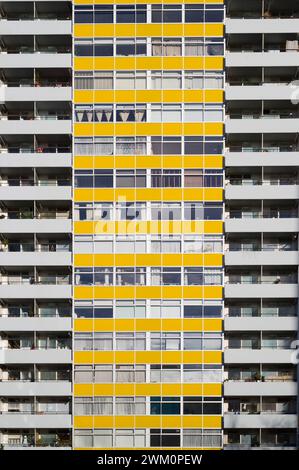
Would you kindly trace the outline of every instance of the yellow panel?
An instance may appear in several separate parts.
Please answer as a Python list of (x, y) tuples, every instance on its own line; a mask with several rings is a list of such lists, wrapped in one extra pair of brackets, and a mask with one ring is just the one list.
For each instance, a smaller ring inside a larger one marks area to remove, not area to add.
[(111, 188), (91, 189), (76, 188), (75, 190), (74, 199), (77, 202), (92, 201), (133, 201), (175, 201), (179, 200), (188, 201), (222, 201), (223, 197), (223, 188), (144, 188), (140, 189), (126, 188), (119, 188), (115, 189)]
[(222, 396), (222, 383), (160, 383), (114, 383), (102, 383), (100, 384), (74, 384), (74, 395), (78, 397), (83, 396), (134, 396), (177, 396), (181, 395), (186, 396)]
[(104, 23), (100, 24), (95, 23), (94, 25), (90, 24), (74, 24), (74, 37), (80, 38), (89, 37), (127, 37), (157, 37), (161, 36), (168, 37), (176, 37), (219, 36), (223, 36), (224, 29), (223, 24), (185, 23), (186, 24), (180, 23), (168, 23), (130, 24), (108, 24)]
[(104, 156), (106, 157), (75, 156), (74, 161), (74, 165), (75, 169), (87, 169), (98, 168), (102, 169), (109, 168), (132, 169), (136, 168), (140, 169), (151, 168), (179, 168), (177, 169), (186, 168), (190, 169), (195, 168), (218, 168), (223, 169), (223, 156), (218, 155), (210, 156), (165, 156), (118, 156), (114, 157)]
[(211, 384), (203, 384), (204, 391), (204, 395), (209, 396), (221, 396), (222, 394), (222, 384), (220, 383), (213, 383)]
[(110, 286), (112, 287), (101, 286), (89, 287), (75, 286), (74, 291), (74, 297), (77, 299), (90, 299), (94, 298), (103, 299), (111, 299), (115, 298), (124, 299), (144, 299), (149, 298), (158, 299), (163, 298), (168, 299), (181, 298), (181, 297), (193, 299), (203, 298), (212, 299), (221, 299), (223, 296), (223, 288), (220, 286), (169, 286), (129, 286)]
[(87, 351), (75, 351), (74, 354), (74, 362), (76, 363), (89, 364), (93, 362), (93, 352)]
[(75, 254), (74, 259), (74, 265), (82, 267), (95, 266), (162, 266), (174, 266), (178, 265), (189, 266), (222, 266), (222, 254), (133, 254), (102, 254)]
[(158, 136), (163, 135), (176, 136), (187, 135), (185, 136), (208, 135), (214, 135), (221, 136), (223, 133), (223, 123), (149, 123), (145, 122), (121, 123), (81, 123), (74, 123), (74, 136), (88, 136), (92, 135), (99, 136), (111, 136), (115, 135), (120, 136), (129, 136), (133, 135), (140, 136)]
[(74, 70), (82, 70), (86, 71), (91, 70), (101, 70), (105, 71), (116, 70), (161, 70), (163, 67), (163, 70), (223, 70), (224, 61), (223, 57), (142, 57), (97, 57), (93, 58), (85, 57), (74, 57)]
[(115, 393), (113, 393), (117, 396), (134, 396), (135, 394), (135, 383), (131, 383), (121, 384), (117, 383), (114, 385), (115, 389)]
[(215, 103), (223, 103), (224, 97), (224, 92), (220, 90), (141, 90), (74, 90), (74, 102), (83, 104), (94, 103), (177, 103), (196, 103), (200, 102)]
[(203, 427), (206, 428), (221, 428), (222, 426), (222, 417), (220, 416), (204, 416), (203, 419)]
[(114, 426), (114, 417), (112, 416), (94, 416), (94, 428), (113, 428)]
[(93, 330), (93, 320), (89, 319), (75, 319), (74, 322), (74, 331), (88, 332)]
[(74, 384), (74, 396), (93, 396), (93, 392), (94, 388), (93, 389), (93, 384)]
[(74, 419), (74, 427), (82, 429), (83, 428), (92, 428), (93, 426), (94, 417), (92, 416), (74, 416), (73, 421)]
[(93, 320), (87, 319), (75, 319), (74, 324), (74, 331), (83, 331), (87, 332), (92, 331), (138, 331), (142, 332), (151, 331), (212, 331), (222, 331), (222, 319), (156, 319), (144, 318), (142, 319), (97, 319)]
[(168, 233), (178, 234), (182, 233), (187, 234), (201, 234), (205, 233), (216, 234), (223, 234), (223, 221), (175, 221), (171, 222), (165, 221), (145, 221), (115, 222), (111, 221), (103, 222), (99, 221), (95, 222), (87, 221), (74, 221), (74, 234), (111, 234), (115, 233), (120, 234), (127, 234), (131, 233), (144, 234), (170, 234)]

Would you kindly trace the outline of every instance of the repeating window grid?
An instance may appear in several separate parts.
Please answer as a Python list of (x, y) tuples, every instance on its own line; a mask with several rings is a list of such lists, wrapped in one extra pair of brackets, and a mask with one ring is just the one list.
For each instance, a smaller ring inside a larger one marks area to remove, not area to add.
[[(82, 71), (76, 70), (75, 73), (74, 89), (78, 89), (78, 84), (81, 83), (80, 88), (83, 89), (113, 89), (117, 90), (126, 89), (118, 85), (118, 83), (122, 77), (133, 78), (134, 82), (128, 89), (161, 89), (161, 87), (153, 86), (154, 82), (154, 79), (161, 77), (163, 85), (166, 85), (166, 80), (172, 77), (176, 77), (178, 82), (182, 85), (174, 87), (163, 89), (215, 89), (224, 90), (224, 71), (195, 70), (197, 71), (183, 70), (179, 71), (157, 70), (153, 71), (149, 70), (141, 71), (132, 70), (128, 71), (115, 71), (117, 70), (103, 72), (97, 71)], [(196, 87), (188, 87), (187, 85), (188, 77), (198, 79)], [(211, 86), (210, 81), (212, 79), (217, 80), (217, 89), (215, 86), (215, 81), (213, 86)], [(102, 88), (98, 87), (102, 76)], [(146, 87), (141, 87), (141, 82), (146, 83)], [(95, 81), (98, 77), (99, 81)], [(85, 78), (85, 82), (81, 81)], [(199, 82), (201, 85), (199, 88)]]
[[(223, 20), (223, 15), (221, 14), (225, 9), (224, 5), (215, 1), (214, 5), (208, 4), (192, 4), (192, 6), (188, 8), (184, 2), (180, 5), (176, 4), (161, 4), (161, 9), (159, 4), (136, 5), (125, 5), (109, 4), (108, 9), (106, 7), (106, 16), (109, 11), (109, 20), (103, 24), (121, 24), (125, 21), (119, 21), (121, 14), (121, 10), (125, 13), (135, 12), (135, 19), (127, 17), (126, 22), (139, 24), (154, 23), (191, 23), (195, 23), (193, 21), (189, 21), (187, 12), (191, 12), (190, 16), (194, 15), (194, 11), (202, 11), (202, 15), (198, 15), (199, 22), (204, 22), (204, 15), (210, 12), (220, 12), (220, 15), (215, 18), (215, 23), (221, 23)], [(93, 16), (88, 18), (88, 24), (96, 20), (95, 13), (98, 10), (100, 19), (102, 10), (102, 16), (104, 9), (97, 5), (96, 7), (92, 4), (89, 5), (79, 6), (80, 5), (75, 6), (75, 15), (74, 22), (78, 23), (76, 16), (76, 12), (83, 11), (93, 13)], [(174, 21), (174, 17), (172, 14), (172, 21), (167, 21), (167, 12), (177, 12), (176, 19), (178, 21)], [(136, 21), (136, 12), (141, 12), (140, 17), (140, 21)], [(162, 12), (161, 18), (159, 18), (160, 12)], [(213, 19), (212, 15), (210, 19)], [(212, 23), (214, 21), (208, 21)]]

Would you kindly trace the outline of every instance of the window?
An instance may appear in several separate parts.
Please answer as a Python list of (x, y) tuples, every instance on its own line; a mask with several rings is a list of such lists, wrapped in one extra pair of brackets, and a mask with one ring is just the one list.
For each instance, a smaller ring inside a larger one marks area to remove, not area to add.
[(124, 415), (122, 416), (131, 415), (145, 415), (146, 413), (146, 398), (144, 397), (138, 397), (134, 396), (136, 397), (116, 397), (115, 400), (115, 409), (116, 415)]
[(151, 137), (151, 154), (156, 155), (181, 155), (182, 148), (181, 147), (181, 138), (179, 137)]
[(186, 4), (185, 7), (185, 22), (187, 23), (192, 22), (196, 23), (200, 23), (204, 22), (204, 5), (194, 4)]
[(117, 105), (116, 108), (116, 121), (121, 122), (145, 122), (146, 120), (146, 105), (140, 105), (136, 104), (138, 105)]
[[(84, 39), (76, 39), (74, 48), (75, 56), (93, 56), (93, 42), (92, 40)], [(113, 55), (113, 51), (112, 49), (112, 54), (105, 54), (108, 55)], [(112, 47), (112, 42), (111, 45)]]
[(180, 5), (172, 4), (168, 5), (156, 4), (152, 4), (152, 23), (181, 23), (182, 21), (182, 6)]
[(94, 87), (94, 82), (92, 72), (75, 72), (74, 75), (74, 81), (75, 89), (93, 89)]
[(150, 446), (153, 447), (180, 447), (180, 430), (178, 429), (173, 430), (171, 429), (151, 429), (150, 432)]
[(144, 39), (116, 39), (116, 55), (119, 56), (129, 56), (146, 55), (146, 40)]
[(113, 89), (113, 72), (107, 72), (95, 71), (94, 74), (94, 83), (93, 88), (96, 89)]
[(145, 365), (116, 365), (116, 382), (121, 383), (130, 383), (135, 382), (142, 383), (146, 382), (146, 369)]
[(113, 5), (94, 5), (95, 12), (94, 13), (94, 22), (97, 23), (113, 23)]
[(204, 54), (204, 39), (202, 38), (186, 38), (185, 41), (185, 56), (203, 56)]
[(151, 170), (151, 187), (155, 188), (156, 187), (181, 187), (181, 170), (174, 170), (161, 169), (157, 170)]
[(75, 383), (92, 383), (93, 381), (93, 373), (92, 366), (85, 366), (77, 365), (76, 364), (74, 373)]
[(181, 346), (180, 333), (151, 333), (151, 350), (180, 350)]
[(168, 220), (166, 221), (175, 220), (180, 220), (181, 218), (181, 204), (179, 203), (152, 203), (151, 206), (151, 220)]
[(181, 269), (178, 267), (154, 267), (156, 268), (151, 268), (151, 285), (181, 285)]
[(113, 56), (113, 40), (111, 39), (95, 39), (94, 42), (94, 56)]
[(150, 400), (150, 414), (153, 415), (179, 415), (181, 406), (180, 403), (180, 397), (151, 397)]
[(204, 72), (197, 71), (191, 72), (193, 71), (186, 71), (185, 74), (185, 88), (188, 89), (203, 89), (204, 87)]
[(88, 430), (80, 429), (81, 430), (76, 430), (74, 433), (74, 446), (78, 448), (91, 448), (93, 445), (93, 441), (92, 430)]
[(146, 23), (146, 5), (116, 5), (116, 23)]
[(177, 38), (153, 38), (152, 41), (152, 56), (174, 56), (178, 57), (182, 55), (182, 40)]
[(92, 6), (86, 5), (76, 5), (75, 8), (74, 19), (75, 23), (93, 23), (93, 13)]
[(116, 350), (132, 350), (130, 351), (139, 350), (145, 350), (146, 348), (146, 338), (145, 333), (116, 333)]

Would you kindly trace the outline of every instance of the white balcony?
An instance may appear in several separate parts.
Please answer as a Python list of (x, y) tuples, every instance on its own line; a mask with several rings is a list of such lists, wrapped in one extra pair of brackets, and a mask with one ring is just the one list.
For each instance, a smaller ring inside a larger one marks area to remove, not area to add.
[(280, 67), (299, 67), (299, 54), (292, 52), (282, 52), (278, 51), (268, 52), (252, 52), (248, 51), (240, 52), (233, 52), (227, 51), (226, 56), (226, 67), (275, 67), (278, 63)]
[(267, 19), (259, 18), (255, 19), (243, 18), (227, 18), (225, 24), (226, 22), (226, 33), (229, 34), (273, 34), (280, 34), (293, 32), (297, 32), (299, 29), (299, 18), (265, 18)]
[(274, 134), (285, 133), (297, 133), (299, 126), (299, 119), (295, 118), (279, 118), (271, 117), (256, 119), (231, 119), (227, 117), (225, 123), (226, 134), (232, 134), (236, 133), (245, 134), (276, 133)]
[(12, 201), (25, 200), (31, 201), (32, 200), (53, 200), (71, 200), (72, 196), (72, 191), (71, 186), (52, 186), (0, 186), (0, 200), (8, 200)]
[(262, 265), (266, 266), (277, 265), (299, 265), (299, 255), (298, 251), (233, 251), (229, 251), (225, 253), (225, 265), (227, 266)]
[(72, 158), (71, 153), (41, 153), (4, 153), (0, 152), (0, 165), (3, 167), (11, 167), (15, 168), (24, 167), (44, 167), (55, 168), (72, 167)]
[[(240, 331), (296, 331), (298, 327), (298, 317), (225, 317), (224, 322), (224, 327), (225, 331), (239, 332)], [(1, 326), (1, 319), (0, 324)]]
[(297, 383), (289, 381), (254, 382), (232, 381), (224, 382), (224, 395), (227, 396), (293, 396), (297, 396)]
[(225, 196), (227, 200), (240, 200), (244, 199), (249, 200), (258, 200), (262, 199), (267, 200), (278, 200), (299, 199), (299, 186), (297, 185), (241, 185), (232, 185), (228, 184), (225, 189)]
[(0, 330), (3, 331), (53, 331), (70, 331), (72, 327), (72, 322), (71, 318), (65, 317), (4, 317), (0, 317)]
[(70, 299), (72, 296), (72, 287), (69, 285), (32, 285), (23, 283), (23, 284), (8, 285), (4, 284), (0, 285), (0, 298), (13, 299), (32, 299), (36, 298), (43, 299)]
[(0, 55), (0, 68), (50, 68), (68, 68), (72, 67), (72, 57), (71, 53), (40, 53), (8, 54), (1, 52)]
[(21, 102), (24, 101), (72, 101), (72, 91), (71, 87), (63, 87), (65, 86), (57, 87), (53, 86), (42, 87), (44, 86), (36, 87), (28, 86), (12, 87), (8, 87), (4, 85), (0, 85), (0, 102), (13, 101)]
[(260, 428), (264, 429), (271, 428), (296, 428), (297, 424), (297, 416), (294, 414), (277, 414), (273, 413), (253, 414), (241, 414), (226, 413), (224, 416), (224, 428), (234, 428), (256, 429)]
[(45, 20), (41, 19), (27, 20), (15, 21), (11, 20), (1, 19), (0, 24), (1, 34), (6, 35), (35, 35), (68, 35), (72, 34), (72, 22), (69, 20)]
[(66, 349), (31, 350), (22, 348), (23, 349), (0, 349), (0, 363), (5, 364), (70, 364), (72, 359), (72, 355), (70, 350)]
[(299, 232), (299, 218), (251, 218), (235, 219), (225, 219), (225, 230), (227, 233), (234, 232), (244, 233), (261, 232), (269, 233), (272, 232), (279, 232), (283, 233), (288, 232)]
[(298, 161), (297, 152), (280, 152), (276, 151), (258, 152), (231, 152), (227, 149), (225, 156), (225, 163), (226, 167), (241, 167), (239, 166), (250, 167), (262, 166), (269, 167), (277, 167), (298, 166)]
[(3, 233), (62, 233), (71, 233), (72, 229), (72, 225), (71, 220), (67, 219), (0, 219), (0, 231)]
[(279, 298), (298, 298), (298, 284), (225, 284), (225, 298), (268, 298), (272, 299)]
[(294, 88), (292, 85), (284, 84), (279, 84), (265, 83), (258, 86), (248, 85), (226, 85), (225, 90), (226, 100), (285, 100), (291, 100), (292, 96), (294, 93)]
[(226, 349), (224, 352), (224, 363), (229, 364), (290, 364), (295, 350), (289, 349), (271, 349), (265, 348), (263, 349)]
[(71, 134), (72, 130), (72, 124), (71, 119), (59, 120), (46, 119), (20, 120), (10, 120), (0, 119), (0, 134), (22, 134), (26, 135), (31, 134)]
[(65, 381), (54, 381), (32, 382), (14, 381), (0, 381), (0, 395), (3, 396), (66, 396), (70, 396), (72, 392), (71, 382)]
[(61, 428), (63, 429), (71, 427), (71, 415), (57, 414), (46, 414), (42, 415), (36, 414), (27, 414), (15, 413), (13, 414), (0, 414), (0, 428), (4, 428), (8, 429), (15, 428), (19, 429), (22, 428), (38, 428), (57, 429)]
[(0, 265), (13, 266), (34, 266), (38, 265), (43, 266), (70, 266), (72, 262), (71, 253), (69, 252), (38, 252), (0, 252)]

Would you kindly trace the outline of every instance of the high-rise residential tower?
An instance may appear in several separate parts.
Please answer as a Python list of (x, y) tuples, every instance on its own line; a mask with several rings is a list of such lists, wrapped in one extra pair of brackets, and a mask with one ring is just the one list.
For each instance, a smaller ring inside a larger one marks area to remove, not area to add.
[(105, 449), (200, 449), (297, 448), (297, 372), (296, 359), (298, 278), (298, 129), (299, 6), (295, 0), (112, 0), (13, 0), (0, 2), (0, 445), (5, 449), (28, 448)]

